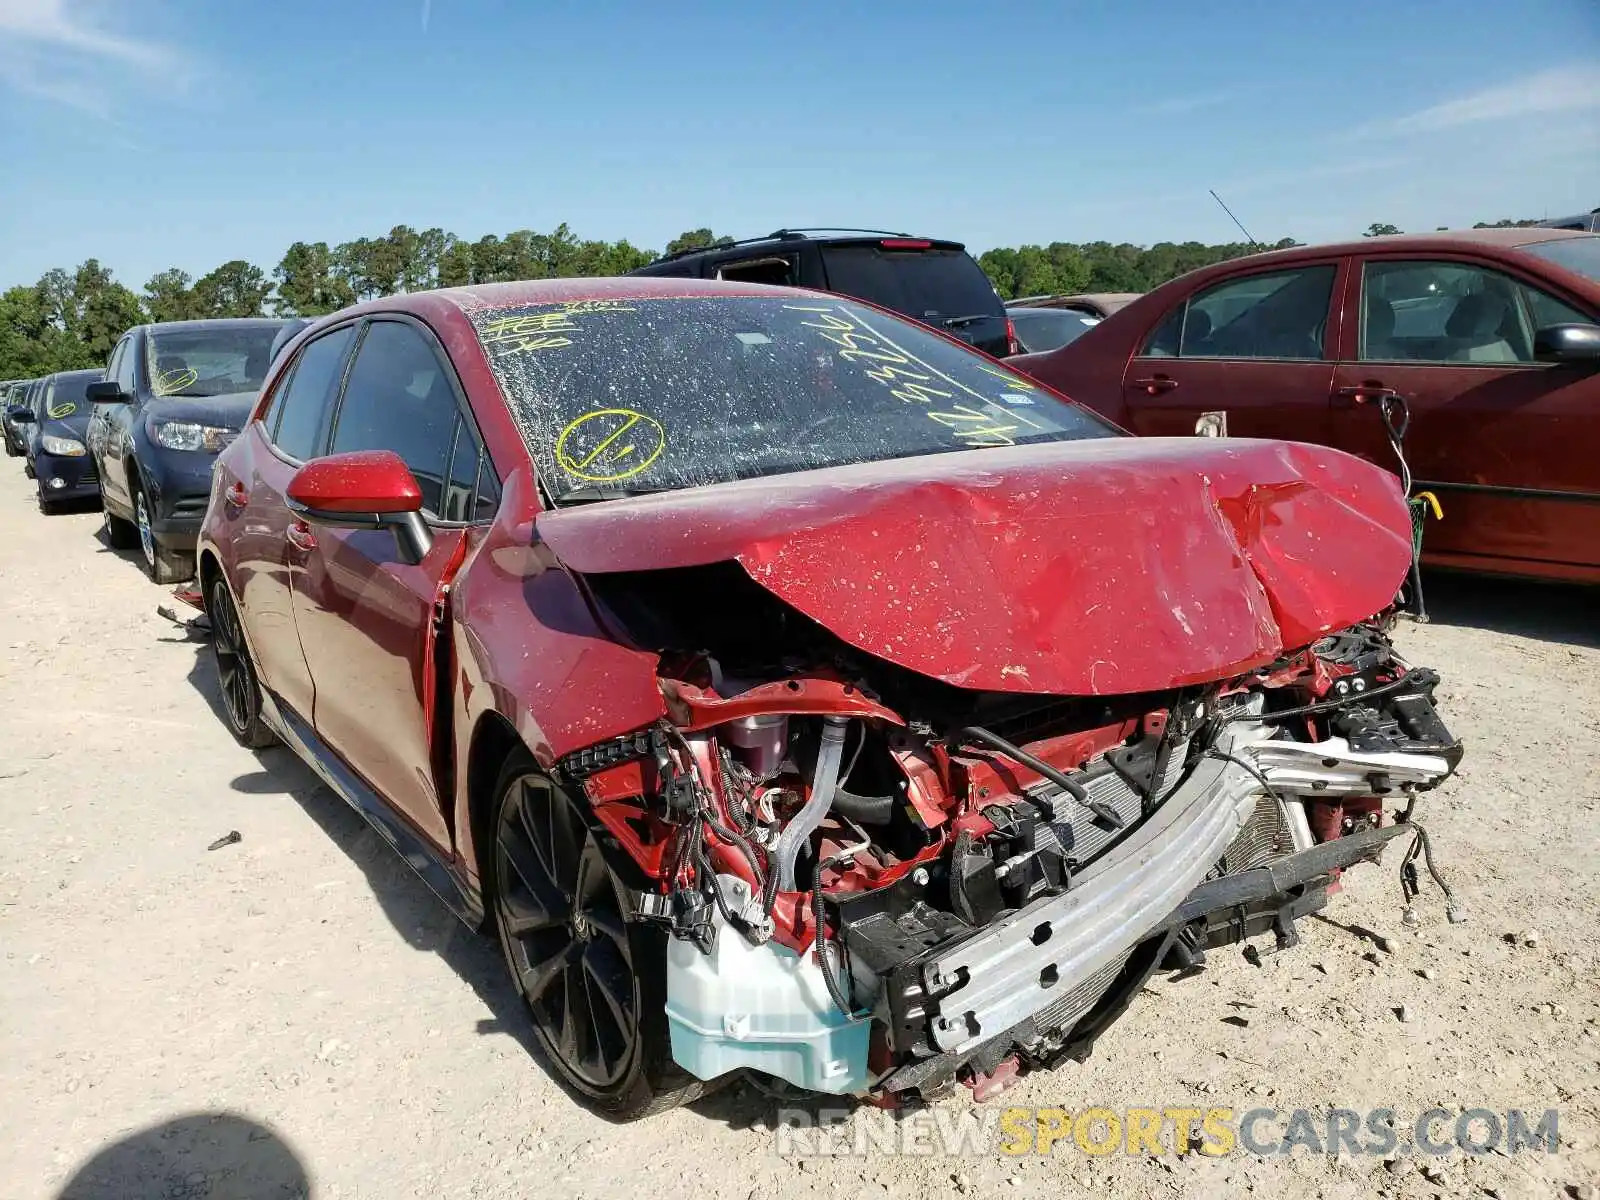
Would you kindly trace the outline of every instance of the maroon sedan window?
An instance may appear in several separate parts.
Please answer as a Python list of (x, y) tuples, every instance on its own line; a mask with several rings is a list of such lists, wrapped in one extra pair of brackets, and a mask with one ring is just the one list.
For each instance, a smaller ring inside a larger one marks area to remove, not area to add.
[(1142, 357), (1313, 360), (1325, 358), (1324, 334), (1336, 269), (1332, 264), (1320, 264), (1294, 269), (1230, 278), (1202, 290), (1171, 312), (1153, 331), (1142, 352)]
[(1116, 436), (1118, 432), (1085, 410), (1053, 398), (1024, 377), (922, 327), (845, 300), (828, 298), (732, 296), (572, 303), (479, 309), (469, 314), (543, 479), (554, 494), (663, 490), (860, 462), (986, 447)]

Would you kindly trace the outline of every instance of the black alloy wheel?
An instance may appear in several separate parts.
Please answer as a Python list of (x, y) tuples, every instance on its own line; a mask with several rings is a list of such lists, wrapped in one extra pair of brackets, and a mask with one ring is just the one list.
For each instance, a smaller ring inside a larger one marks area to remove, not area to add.
[(629, 1120), (667, 1109), (702, 1094), (703, 1085), (672, 1063), (665, 1014), (665, 937), (655, 928), (627, 921), (628, 894), (607, 863), (600, 843), (579, 804), (539, 773), (531, 758), (521, 755), (502, 772), (493, 851), (493, 900), (496, 926), (516, 987), (530, 1010), (538, 1043), (569, 1086), (596, 1109), (614, 1119)]
[(212, 583), (208, 614), (211, 619), (211, 641), (224, 708), (231, 733), (240, 744), (253, 749), (267, 748), (279, 740), (261, 718), (261, 694), (237, 612), (225, 582), (219, 575)]

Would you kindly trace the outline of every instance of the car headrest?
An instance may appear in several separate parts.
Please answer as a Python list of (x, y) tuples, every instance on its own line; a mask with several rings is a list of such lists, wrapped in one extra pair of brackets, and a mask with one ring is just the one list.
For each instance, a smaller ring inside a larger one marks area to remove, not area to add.
[(165, 375), (186, 370), (187, 366), (186, 360), (181, 355), (165, 354), (158, 357), (157, 370), (159, 374)]
[(1446, 324), (1446, 335), (1455, 338), (1481, 338), (1497, 335), (1508, 309), (1504, 299), (1485, 293), (1474, 293), (1461, 298)]
[(1184, 332), (1185, 340), (1197, 342), (1209, 338), (1213, 330), (1213, 322), (1208, 312), (1198, 309), (1191, 308), (1185, 319)]
[(1368, 345), (1389, 341), (1393, 336), (1396, 320), (1393, 304), (1382, 296), (1368, 296), (1366, 300), (1365, 335)]

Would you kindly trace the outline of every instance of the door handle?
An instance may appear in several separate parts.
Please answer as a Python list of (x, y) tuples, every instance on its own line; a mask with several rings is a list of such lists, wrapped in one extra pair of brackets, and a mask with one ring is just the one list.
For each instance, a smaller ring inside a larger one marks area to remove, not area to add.
[(229, 507), (242, 508), (248, 503), (248, 493), (241, 482), (235, 482), (226, 489), (224, 496), (224, 501)]
[(1178, 381), (1166, 375), (1157, 375), (1152, 377), (1134, 379), (1132, 383), (1136, 386), (1143, 388), (1147, 394), (1154, 396), (1170, 391), (1178, 387)]
[(1372, 401), (1388, 398), (1400, 399), (1400, 394), (1380, 381), (1372, 380), (1356, 385), (1341, 387), (1335, 390), (1332, 395), (1335, 407), (1351, 407)]
[(285, 535), (287, 541), (301, 551), (310, 552), (316, 548), (317, 543), (309, 525), (302, 521), (296, 520), (287, 527)]

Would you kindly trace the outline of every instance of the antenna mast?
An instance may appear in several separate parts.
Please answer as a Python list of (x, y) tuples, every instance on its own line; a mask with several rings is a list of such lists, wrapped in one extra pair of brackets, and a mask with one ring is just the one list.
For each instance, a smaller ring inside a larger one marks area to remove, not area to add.
[(1213, 189), (1208, 189), (1214, 199), (1254, 247), (1264, 248), (1263, 244), (1256, 240), (1249, 232)]

